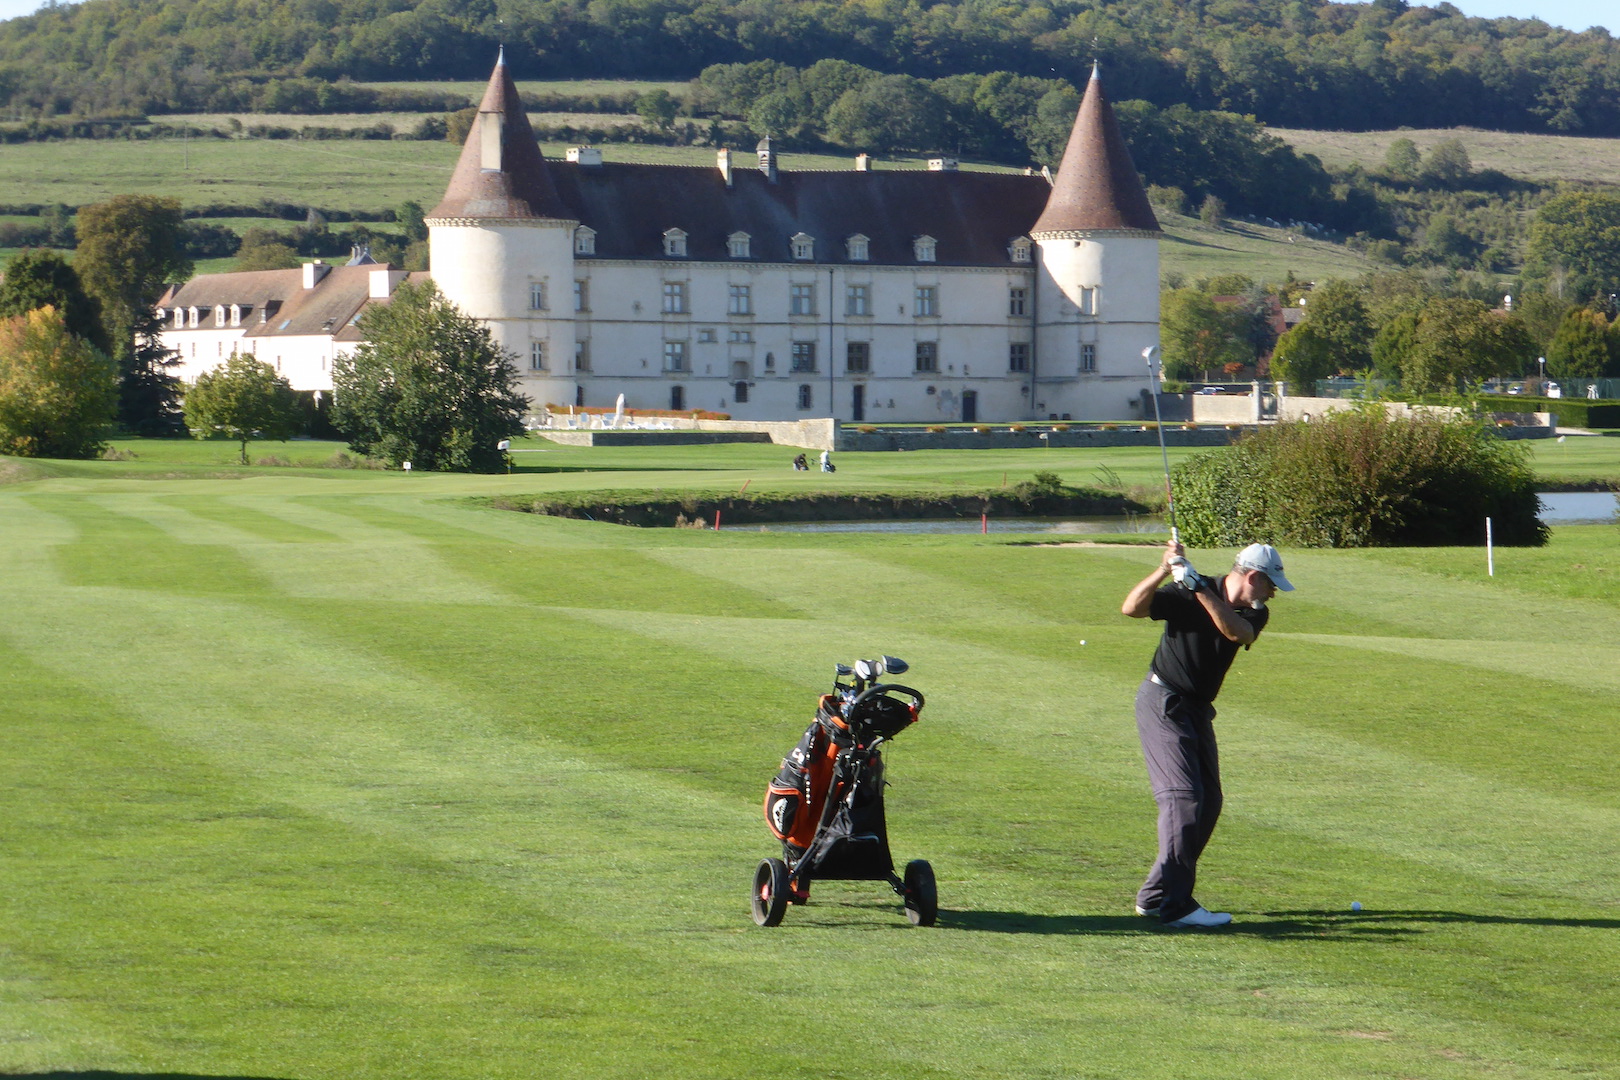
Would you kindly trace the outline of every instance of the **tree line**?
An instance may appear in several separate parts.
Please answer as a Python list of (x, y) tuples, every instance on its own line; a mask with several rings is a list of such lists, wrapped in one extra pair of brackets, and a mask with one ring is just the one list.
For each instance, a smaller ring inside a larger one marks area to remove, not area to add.
[(0, 23), (0, 101), (15, 115), (238, 110), (258, 104), (294, 107), (311, 96), (330, 111), (358, 96), (342, 80), (480, 79), (501, 44), (517, 78), (684, 78), (711, 64), (769, 60), (803, 68), (827, 58), (921, 79), (990, 71), (1082, 82), (1093, 57), (1105, 61), (1115, 97), (1249, 115), (1271, 125), (1357, 129), (1471, 126), (1509, 130), (1620, 134), (1620, 44), (1603, 30), (1574, 33), (1533, 20), (1468, 18), (1448, 4), (1416, 8), (1401, 0), (1360, 3), (1264, 0), (1235, 4), (1204, 0), (1079, 0), (1065, 5), (1007, 4), (1000, 0), (942, 0), (927, 5), (741, 0), (513, 0), (498, 5), (490, 0), (347, 0), (267, 5), (248, 0), (218, 0), (202, 6), (166, 0), (89, 0)]
[[(1440, 266), (1379, 270), (1358, 279), (1266, 284), (1235, 274), (1190, 283), (1173, 279), (1161, 297), (1161, 331), (1166, 376), (1179, 380), (1254, 373), (1284, 380), (1309, 395), (1319, 380), (1335, 376), (1364, 376), (1399, 385), (1408, 394), (1451, 394), (1499, 377), (1541, 378), (1543, 357), (1546, 376), (1579, 381), (1620, 375), (1620, 195), (1573, 191), (1549, 199), (1529, 229), (1525, 270), (1505, 294), (1489, 279)], [(1279, 336), (1276, 322), (1282, 306), (1301, 306), (1304, 319)]]

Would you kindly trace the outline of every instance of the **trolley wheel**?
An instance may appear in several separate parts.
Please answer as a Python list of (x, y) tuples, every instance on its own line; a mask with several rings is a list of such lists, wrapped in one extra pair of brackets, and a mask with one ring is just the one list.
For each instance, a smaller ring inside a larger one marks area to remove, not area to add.
[(789, 874), (786, 865), (781, 859), (767, 858), (760, 863), (754, 875), (751, 901), (753, 920), (760, 926), (776, 926), (782, 922), (788, 904), (790, 892)]
[(932, 926), (936, 922), (938, 911), (936, 879), (930, 863), (921, 859), (908, 862), (904, 874), (904, 900), (906, 915), (912, 924), (920, 926)]

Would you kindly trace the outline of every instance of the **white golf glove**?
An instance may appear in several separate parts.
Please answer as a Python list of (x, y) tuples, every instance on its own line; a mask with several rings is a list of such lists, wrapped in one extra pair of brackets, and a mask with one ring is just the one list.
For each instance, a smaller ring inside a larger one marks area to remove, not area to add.
[(1185, 558), (1177, 556), (1170, 561), (1171, 577), (1179, 585), (1190, 592), (1196, 593), (1209, 585), (1208, 579), (1199, 574)]

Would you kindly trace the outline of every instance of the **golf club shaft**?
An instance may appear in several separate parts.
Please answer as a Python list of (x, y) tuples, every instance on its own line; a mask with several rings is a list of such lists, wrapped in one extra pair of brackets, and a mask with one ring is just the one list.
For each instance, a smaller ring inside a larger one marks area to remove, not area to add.
[(1143, 354), (1148, 367), (1150, 396), (1153, 403), (1156, 429), (1160, 446), (1167, 500), (1167, 512), (1173, 541), (1179, 543), (1179, 535), (1176, 522), (1172, 483), (1158, 397), (1159, 382), (1156, 378), (1152, 360), (1152, 352), (1157, 350), (1150, 349)]

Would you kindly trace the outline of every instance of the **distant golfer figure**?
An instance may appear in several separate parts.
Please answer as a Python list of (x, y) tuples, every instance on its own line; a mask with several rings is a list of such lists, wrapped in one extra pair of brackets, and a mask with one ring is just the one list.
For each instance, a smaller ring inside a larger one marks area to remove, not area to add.
[(1167, 927), (1221, 927), (1233, 921), (1230, 914), (1207, 911), (1193, 896), (1198, 860), (1216, 825), (1223, 804), (1212, 705), (1239, 647), (1250, 647), (1270, 617), (1265, 604), (1278, 590), (1292, 591), (1278, 551), (1268, 544), (1252, 544), (1239, 553), (1230, 573), (1212, 580), (1197, 573), (1187, 561), (1179, 541), (1172, 539), (1166, 546), (1160, 565), (1129, 592), (1120, 609), (1126, 616), (1162, 621), (1165, 626), (1148, 675), (1140, 685), (1134, 705), (1138, 730), (1158, 812), (1158, 858), (1136, 897), (1136, 913), (1160, 918)]

